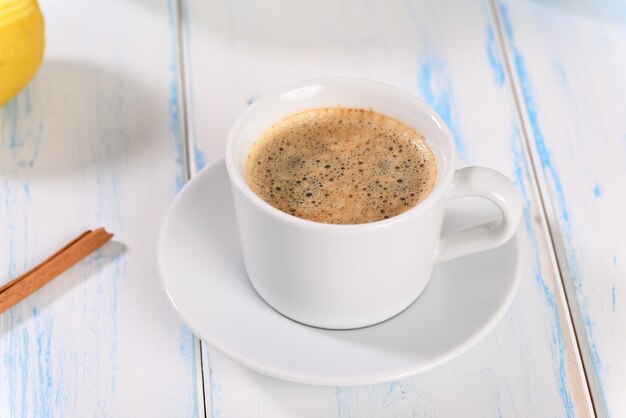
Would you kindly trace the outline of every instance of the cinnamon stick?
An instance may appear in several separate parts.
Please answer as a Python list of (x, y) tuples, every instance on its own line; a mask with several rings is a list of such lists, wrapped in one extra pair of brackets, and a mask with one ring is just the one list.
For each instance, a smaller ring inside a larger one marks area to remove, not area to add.
[(56, 277), (74, 265), (108, 241), (112, 238), (112, 234), (106, 232), (104, 228), (97, 228), (99, 229), (86, 231), (67, 244), (43, 262), (26, 273), (0, 287), (0, 314), (1, 314), (30, 295), (44, 286)]

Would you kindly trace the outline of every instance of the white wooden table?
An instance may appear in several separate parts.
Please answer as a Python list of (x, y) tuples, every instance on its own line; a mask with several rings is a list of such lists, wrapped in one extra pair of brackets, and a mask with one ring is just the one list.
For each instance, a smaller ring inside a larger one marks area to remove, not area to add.
[[(405, 417), (409, 416), (470, 417), (626, 416), (626, 202), (623, 183), (626, 163), (626, 7), (618, 2), (485, 0), (450, 1), (301, 1), (127, 0), (41, 1), (47, 24), (47, 53), (41, 71), (25, 91), (0, 110), (0, 285), (30, 268), (84, 229), (104, 225), (116, 234), (115, 241), (0, 317), (0, 416), (221, 417)], [(220, 158), (229, 126), (256, 95), (296, 80), (333, 75), (365, 77), (392, 83), (424, 98), (444, 117), (454, 134), (462, 158), (469, 163), (493, 167), (511, 176), (522, 194), (525, 212), (521, 232), (525, 253), (525, 274), (514, 304), (497, 328), (474, 348), (449, 363), (418, 376), (386, 384), (355, 387), (308, 386), (274, 379), (247, 370), (202, 343), (176, 318), (157, 282), (155, 243), (160, 223), (176, 192), (202, 167)]]

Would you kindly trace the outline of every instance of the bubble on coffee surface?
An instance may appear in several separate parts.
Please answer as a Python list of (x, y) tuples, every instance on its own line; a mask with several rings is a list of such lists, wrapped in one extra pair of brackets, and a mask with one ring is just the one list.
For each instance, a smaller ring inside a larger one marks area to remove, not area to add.
[(255, 143), (248, 157), (246, 169), (247, 182), (255, 193), (277, 209), (300, 218), (324, 223), (341, 224), (356, 224), (373, 222), (393, 217), (414, 207), (430, 193), (436, 180), (436, 165), (435, 158), (424, 137), (411, 128), (393, 119), (370, 110), (341, 108), (321, 108), (306, 111), (290, 116), (274, 125)]

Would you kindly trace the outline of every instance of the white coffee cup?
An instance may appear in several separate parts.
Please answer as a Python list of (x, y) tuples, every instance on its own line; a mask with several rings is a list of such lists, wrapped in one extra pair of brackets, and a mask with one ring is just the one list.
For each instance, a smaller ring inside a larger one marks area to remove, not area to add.
[[(282, 88), (264, 96), (249, 107), (232, 126), (226, 145), (225, 160), (230, 180), (244, 262), (250, 281), (260, 296), (277, 311), (296, 321), (318, 327), (334, 329), (350, 329), (376, 324), (396, 315), (413, 303), (427, 285), (434, 265), (450, 259), (500, 246), (512, 238), (520, 221), (521, 207), (519, 195), (510, 180), (495, 170), (479, 167), (455, 168), (456, 155), (453, 138), (442, 119), (425, 103), (407, 92), (382, 83), (358, 79), (330, 78), (302, 82)], [(397, 216), (373, 223), (349, 225), (324, 224), (298, 218), (276, 209), (256, 195), (245, 181), (245, 166), (251, 147), (271, 125), (290, 115), (307, 109), (337, 106), (352, 108), (367, 108), (391, 117), (414, 128), (425, 136), (436, 157), (438, 175), (435, 186), (427, 198), (411, 209)], [(493, 202), (503, 212), (501, 220), (441, 235), (446, 200), (466, 196), (480, 196)]]

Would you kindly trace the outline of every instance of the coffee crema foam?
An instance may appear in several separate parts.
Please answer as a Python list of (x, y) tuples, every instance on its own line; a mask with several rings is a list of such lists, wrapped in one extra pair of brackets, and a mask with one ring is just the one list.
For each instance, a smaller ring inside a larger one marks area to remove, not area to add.
[(413, 129), (393, 119), (370, 110), (337, 107), (313, 109), (292, 115), (272, 126), (253, 146), (246, 165), (247, 182), (254, 192), (273, 207), (292, 215), (312, 221), (335, 224), (359, 224), (383, 220), (405, 212), (427, 197), (435, 184), (437, 171), (435, 157), (424, 137)]

